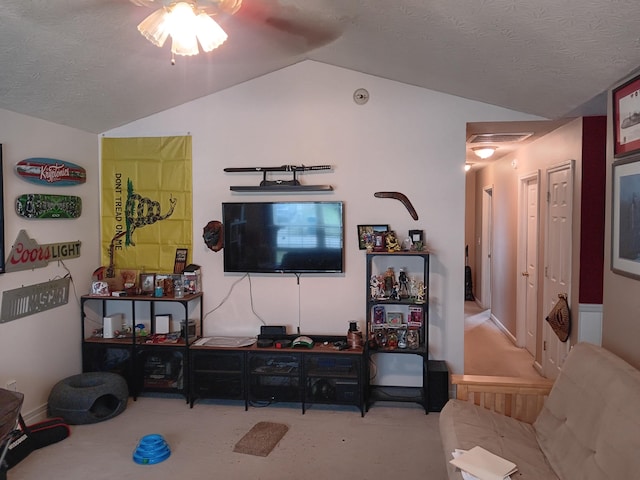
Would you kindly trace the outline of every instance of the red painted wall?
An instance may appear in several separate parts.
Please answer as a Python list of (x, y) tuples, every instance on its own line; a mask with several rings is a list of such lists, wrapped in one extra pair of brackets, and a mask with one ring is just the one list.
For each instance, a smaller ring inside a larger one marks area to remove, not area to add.
[(583, 118), (582, 196), (581, 217), (580, 254), (580, 283), (579, 302), (587, 304), (603, 304), (604, 237), (605, 217), (606, 163), (606, 116), (601, 116)]

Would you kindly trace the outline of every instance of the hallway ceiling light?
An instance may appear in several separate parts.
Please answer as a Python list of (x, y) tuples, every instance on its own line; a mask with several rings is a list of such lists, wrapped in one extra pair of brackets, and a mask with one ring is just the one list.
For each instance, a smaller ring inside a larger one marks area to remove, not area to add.
[(472, 165), (471, 163), (465, 163), (464, 169), (466, 173), (467, 172), (471, 169)]
[(480, 158), (482, 159), (486, 159), (492, 156), (495, 152), (497, 148), (498, 147), (488, 146), (485, 146), (481, 147), (473, 147), (472, 149), (475, 154)]
[[(162, 47), (169, 36), (171, 37), (172, 64), (175, 64), (175, 55), (195, 55), (199, 54), (198, 41), (204, 52), (210, 52), (224, 43), (228, 37), (225, 31), (202, 9), (198, 5), (196, 1), (180, 1), (174, 2), (155, 11), (141, 22), (137, 27), (141, 34), (156, 46)], [(235, 1), (237, 5), (236, 12), (241, 2)]]

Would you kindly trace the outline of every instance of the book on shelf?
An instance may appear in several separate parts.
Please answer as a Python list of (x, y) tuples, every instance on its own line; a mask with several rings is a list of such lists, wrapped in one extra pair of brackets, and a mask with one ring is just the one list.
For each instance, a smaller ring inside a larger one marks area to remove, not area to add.
[(476, 446), (466, 452), (462, 452), (456, 456), (454, 451), (454, 458), (449, 462), (464, 472), (466, 472), (481, 480), (503, 480), (512, 474), (517, 471), (517, 466), (512, 462), (488, 451), (481, 447)]

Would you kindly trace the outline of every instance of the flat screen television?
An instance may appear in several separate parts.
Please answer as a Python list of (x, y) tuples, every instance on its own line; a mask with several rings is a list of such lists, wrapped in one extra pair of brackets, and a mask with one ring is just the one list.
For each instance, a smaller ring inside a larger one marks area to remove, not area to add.
[(273, 273), (341, 273), (344, 269), (344, 236), (343, 203), (338, 201), (321, 201), (285, 202), (245, 202), (223, 203), (224, 246), (223, 250), (224, 272)]

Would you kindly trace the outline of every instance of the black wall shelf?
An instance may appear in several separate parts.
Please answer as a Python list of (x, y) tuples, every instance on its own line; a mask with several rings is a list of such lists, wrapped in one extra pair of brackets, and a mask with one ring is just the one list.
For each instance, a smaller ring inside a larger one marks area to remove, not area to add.
[(293, 192), (316, 191), (332, 191), (333, 187), (330, 185), (261, 185), (257, 186), (230, 186), (230, 191), (243, 192), (261, 192), (265, 193), (276, 192)]

